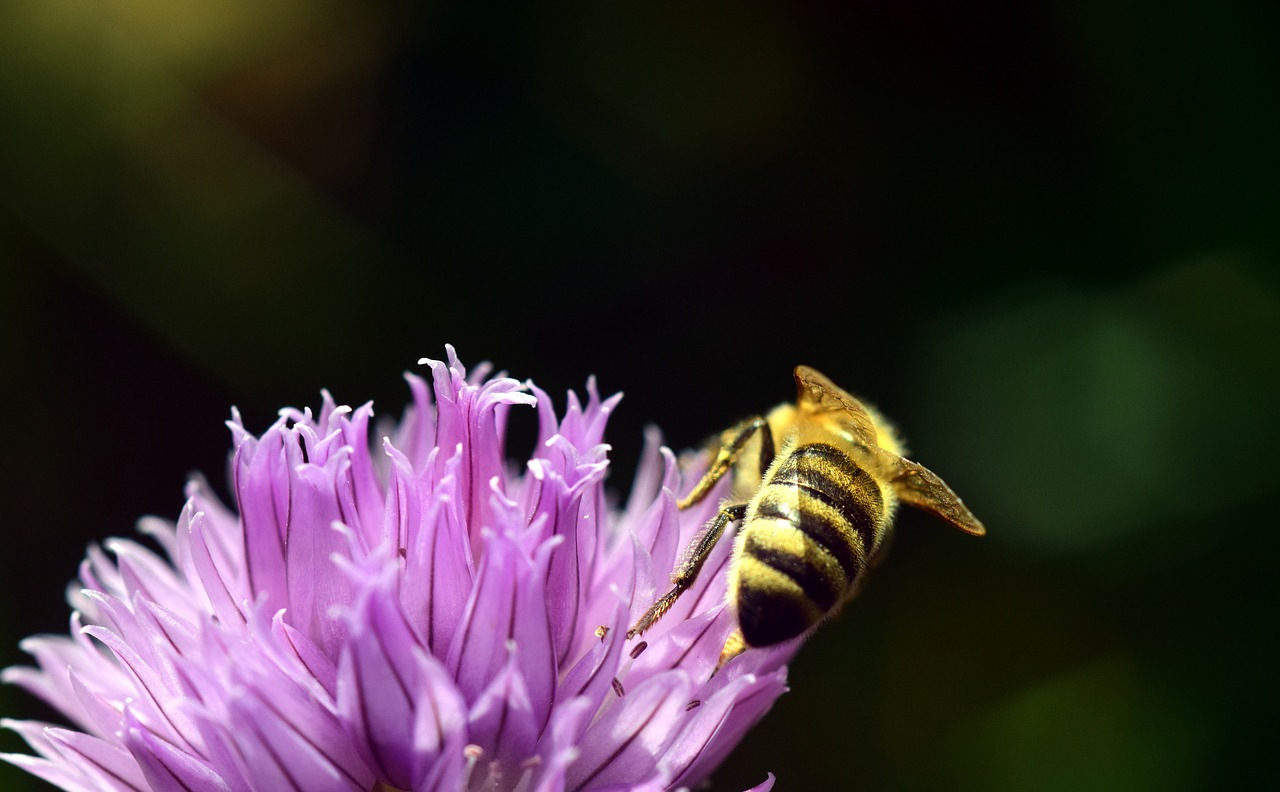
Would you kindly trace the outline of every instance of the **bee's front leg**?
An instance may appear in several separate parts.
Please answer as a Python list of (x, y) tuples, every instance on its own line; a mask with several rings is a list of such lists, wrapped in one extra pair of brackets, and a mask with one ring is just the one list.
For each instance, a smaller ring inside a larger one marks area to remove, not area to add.
[(720, 479), (731, 470), (748, 442), (757, 431), (761, 432), (760, 472), (762, 477), (775, 455), (773, 437), (765, 418), (758, 416), (726, 432), (708, 470), (688, 494), (677, 502), (678, 509), (685, 510), (696, 504), (705, 498)]

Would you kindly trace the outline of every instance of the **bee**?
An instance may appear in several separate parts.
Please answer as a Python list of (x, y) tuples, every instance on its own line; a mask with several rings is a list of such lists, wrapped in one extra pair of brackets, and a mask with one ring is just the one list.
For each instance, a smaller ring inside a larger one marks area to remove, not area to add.
[(894, 429), (876, 412), (808, 366), (797, 366), (794, 371), (798, 394), (795, 404), (785, 403), (723, 431), (708, 471), (676, 506), (683, 511), (705, 499), (722, 477), (732, 475), (733, 497), (693, 541), (672, 576), (672, 586), (627, 631), (630, 639), (651, 628), (693, 582), (728, 525), (740, 521), (728, 574), (727, 603), (737, 615), (738, 626), (725, 642), (716, 670), (749, 648), (772, 646), (808, 634), (857, 594), (869, 569), (885, 549), (899, 502), (930, 512), (970, 535), (985, 535), (985, 528), (939, 476), (903, 456), (904, 449)]

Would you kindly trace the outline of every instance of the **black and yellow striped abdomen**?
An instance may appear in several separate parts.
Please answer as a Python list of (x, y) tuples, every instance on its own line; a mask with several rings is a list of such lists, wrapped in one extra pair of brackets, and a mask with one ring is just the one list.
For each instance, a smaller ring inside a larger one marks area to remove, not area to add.
[(744, 640), (751, 646), (768, 646), (799, 636), (815, 625), (856, 586), (880, 543), (889, 516), (880, 485), (845, 452), (827, 443), (802, 444), (776, 462), (752, 501), (737, 539), (737, 556), (730, 583), (730, 598), (735, 603)]

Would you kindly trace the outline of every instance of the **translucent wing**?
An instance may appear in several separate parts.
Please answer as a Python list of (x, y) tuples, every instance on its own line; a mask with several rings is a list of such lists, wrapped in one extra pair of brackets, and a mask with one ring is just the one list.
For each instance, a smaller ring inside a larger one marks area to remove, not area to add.
[(797, 406), (801, 412), (811, 415), (823, 414), (826, 419), (836, 421), (849, 430), (855, 440), (871, 448), (877, 447), (877, 432), (872, 419), (863, 405), (856, 398), (837, 386), (824, 375), (811, 367), (800, 365), (795, 368), (794, 373), (798, 391)]
[(794, 373), (798, 388), (797, 405), (801, 412), (835, 422), (847, 430), (855, 441), (869, 451), (872, 462), (890, 482), (902, 502), (937, 516), (964, 532), (974, 535), (985, 535), (985, 527), (941, 478), (926, 468), (879, 446), (876, 426), (867, 409), (860, 401), (837, 386), (821, 373), (807, 366), (797, 366)]
[(970, 534), (980, 536), (986, 533), (984, 526), (942, 479), (923, 466), (910, 460), (882, 452), (884, 457), (895, 457), (886, 467), (897, 472), (890, 477), (890, 482), (902, 502), (938, 516), (960, 530)]

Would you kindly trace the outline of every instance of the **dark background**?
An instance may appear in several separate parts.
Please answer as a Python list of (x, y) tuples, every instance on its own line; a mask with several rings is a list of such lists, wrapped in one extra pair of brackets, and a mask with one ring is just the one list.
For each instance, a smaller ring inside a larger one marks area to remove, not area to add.
[[(187, 472), (204, 470), (223, 492), (230, 404), (259, 432), (282, 405), (317, 404), (319, 388), (397, 416), (408, 394), (398, 374), (453, 342), (467, 364), (486, 358), (557, 395), (597, 374), (602, 390), (627, 392), (611, 428), (617, 490), (626, 490), (645, 423), (658, 423), (676, 449), (792, 395), (789, 368), (805, 361), (879, 405), (904, 428), (916, 458), (946, 477), (991, 529), (976, 541), (915, 513), (902, 515), (895, 550), (861, 599), (797, 658), (790, 692), (717, 775), (717, 789), (743, 789), (775, 771), (784, 790), (1152, 790), (1269, 788), (1275, 780), (1276, 476), (1280, 218), (1280, 69), (1276, 5), (1237, 2), (715, 3), (442, 4), (330, 0), (276, 2), (8, 0), (0, 14), (0, 384), (3, 404), (0, 666), (21, 662), (20, 636), (66, 629), (63, 591), (89, 541), (129, 533), (141, 514), (178, 515)], [(49, 717), (20, 690), (0, 690), (0, 713)], [(40, 787), (5, 765), (0, 789)], [(526, 424), (513, 452), (533, 442)], [(0, 750), (22, 750), (6, 732)]]

